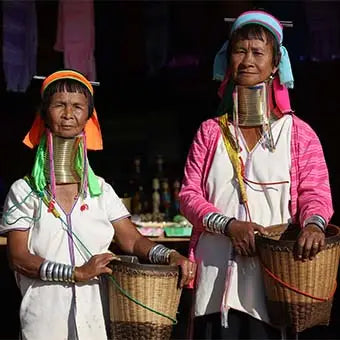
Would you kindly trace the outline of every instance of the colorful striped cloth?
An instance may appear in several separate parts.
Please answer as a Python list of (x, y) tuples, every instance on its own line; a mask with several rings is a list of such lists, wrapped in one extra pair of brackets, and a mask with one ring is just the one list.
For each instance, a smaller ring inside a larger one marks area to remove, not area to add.
[[(302, 226), (303, 221), (312, 215), (317, 214), (323, 217), (327, 224), (333, 214), (333, 210), (327, 165), (326, 165), (321, 144), (316, 134), (309, 125), (294, 115), (293, 120), (291, 144), (291, 200), (290, 211), (293, 222), (299, 222)], [(203, 217), (209, 212), (220, 212), (207, 199), (206, 182), (220, 135), (220, 129), (217, 118), (204, 121), (198, 130), (188, 154), (184, 172), (184, 177), (181, 190), (179, 195), (181, 211), (194, 226), (189, 247), (189, 258), (195, 262), (194, 251), (200, 235), (204, 230), (202, 223)]]

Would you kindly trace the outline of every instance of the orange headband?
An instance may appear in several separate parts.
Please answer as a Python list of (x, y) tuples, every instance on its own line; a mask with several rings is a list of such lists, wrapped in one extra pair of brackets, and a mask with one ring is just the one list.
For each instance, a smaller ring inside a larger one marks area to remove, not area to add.
[(46, 78), (45, 79), (42, 85), (41, 92), (42, 96), (48, 86), (55, 81), (62, 79), (72, 79), (77, 81), (81, 83), (87, 87), (93, 97), (93, 88), (90, 82), (81, 74), (75, 71), (71, 70), (63, 70), (55, 72)]
[[(103, 150), (103, 145), (101, 131), (96, 111), (95, 112), (95, 108), (91, 117), (87, 122), (84, 129), (86, 138), (87, 149), (92, 150)], [(72, 79), (77, 81), (81, 83), (86, 86), (93, 96), (93, 88), (89, 81), (81, 74), (75, 71), (69, 70), (61, 70), (63, 71), (58, 71), (52, 74), (45, 79), (42, 85), (41, 92), (42, 96), (48, 86), (55, 81), (62, 79)], [(43, 134), (45, 130), (45, 125), (39, 113), (37, 115), (30, 130), (25, 137), (23, 141), (24, 144), (31, 148), (33, 148), (40, 143), (40, 139)]]

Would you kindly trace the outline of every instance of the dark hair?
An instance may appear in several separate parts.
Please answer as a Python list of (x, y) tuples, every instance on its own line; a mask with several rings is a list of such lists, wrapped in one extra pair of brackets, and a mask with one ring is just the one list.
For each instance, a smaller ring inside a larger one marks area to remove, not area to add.
[(47, 114), (48, 109), (50, 105), (51, 99), (54, 94), (60, 92), (67, 92), (80, 93), (84, 94), (88, 101), (88, 118), (90, 118), (93, 113), (94, 107), (94, 102), (93, 97), (88, 88), (84, 85), (78, 81), (71, 79), (64, 78), (64, 79), (57, 80), (50, 84), (45, 90), (42, 97), (40, 114), (44, 120)]
[(257, 24), (246, 24), (232, 33), (230, 40), (230, 43), (228, 47), (228, 56), (230, 57), (232, 50), (232, 48), (236, 41), (241, 40), (246, 40), (257, 39), (263, 41), (265, 36), (267, 42), (272, 46), (273, 54), (273, 65), (278, 66), (281, 57), (280, 48), (280, 44), (274, 36), (272, 32), (271, 32), (266, 28), (261, 25)]

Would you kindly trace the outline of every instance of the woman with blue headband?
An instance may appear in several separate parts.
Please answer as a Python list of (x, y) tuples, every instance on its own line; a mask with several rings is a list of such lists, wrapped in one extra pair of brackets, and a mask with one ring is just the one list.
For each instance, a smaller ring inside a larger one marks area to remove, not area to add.
[(325, 240), (324, 231), (333, 213), (327, 166), (319, 140), (312, 128), (294, 115), (290, 107), (288, 88), (292, 88), (294, 83), (288, 54), (282, 43), (283, 39), (281, 23), (271, 15), (262, 11), (249, 11), (240, 15), (233, 24), (230, 39), (217, 54), (214, 65), (215, 79), (224, 80), (219, 93), (222, 98), (218, 111), (219, 117), (203, 122), (195, 137), (188, 155), (180, 198), (181, 210), (194, 226), (189, 249), (190, 258), (197, 262), (197, 273), (194, 285), (194, 339), (271, 339), (280, 338), (280, 331), (271, 326), (266, 306), (261, 269), (256, 254), (254, 232), (266, 233), (266, 226), (292, 222), (300, 224), (302, 228), (296, 243), (296, 256), (303, 261), (313, 258), (323, 248)]

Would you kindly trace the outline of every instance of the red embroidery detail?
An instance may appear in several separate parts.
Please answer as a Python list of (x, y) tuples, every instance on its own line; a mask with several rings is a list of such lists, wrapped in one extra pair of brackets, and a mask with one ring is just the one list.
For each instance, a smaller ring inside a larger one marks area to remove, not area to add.
[(54, 202), (52, 201), (50, 201), (48, 205), (48, 211), (49, 213), (53, 212), (53, 211), (55, 207)]
[(89, 208), (87, 204), (82, 204), (84, 205), (81, 205), (80, 210), (82, 211), (90, 209)]

